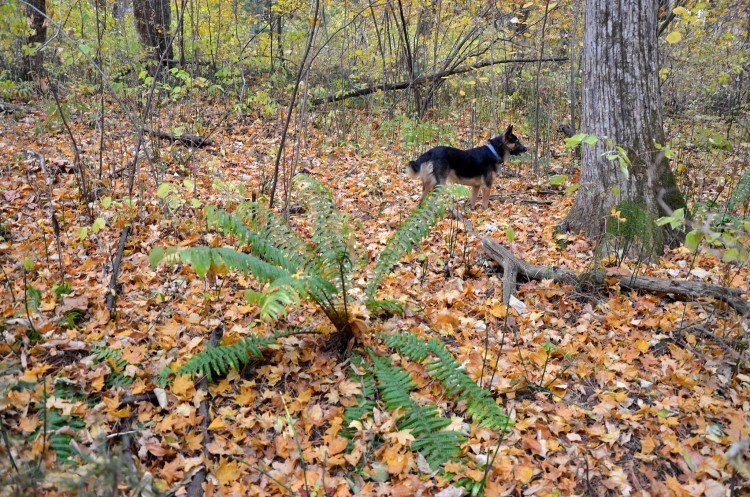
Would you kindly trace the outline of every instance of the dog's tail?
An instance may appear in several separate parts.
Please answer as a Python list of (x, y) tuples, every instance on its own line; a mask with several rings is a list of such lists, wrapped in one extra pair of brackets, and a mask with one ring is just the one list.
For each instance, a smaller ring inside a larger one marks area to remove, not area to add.
[(410, 161), (405, 169), (405, 171), (408, 177), (413, 178), (417, 177), (420, 170), (420, 163), (416, 161)]

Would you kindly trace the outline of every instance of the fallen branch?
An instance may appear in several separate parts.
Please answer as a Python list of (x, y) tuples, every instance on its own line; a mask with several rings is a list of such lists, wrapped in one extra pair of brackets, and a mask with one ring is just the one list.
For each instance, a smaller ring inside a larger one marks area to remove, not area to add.
[(126, 242), (132, 227), (130, 223), (123, 228), (118, 245), (117, 253), (113, 264), (112, 273), (105, 300), (106, 306), (110, 313), (114, 313), (116, 308), (116, 299), (121, 290), (121, 285), (118, 285), (117, 280), (120, 270), (123, 255)]
[(8, 103), (0, 101), (0, 112), (5, 112), (14, 113), (18, 112), (25, 113), (31, 113), (34, 111), (31, 108)]
[(169, 140), (180, 143), (186, 146), (197, 148), (206, 146), (210, 146), (214, 144), (214, 140), (207, 137), (203, 137), (199, 135), (185, 134), (178, 135), (148, 128), (144, 128), (144, 131), (155, 137)]
[[(489, 237), (482, 239), (482, 244), (488, 256), (512, 272), (514, 266), (520, 275), (527, 280), (534, 280), (551, 279), (556, 282), (565, 284), (602, 286), (613, 279), (618, 281), (622, 288), (657, 293), (664, 293), (692, 297), (714, 297), (726, 303), (734, 309), (743, 317), (750, 317), (750, 304), (739, 296), (746, 292), (741, 289), (724, 287), (698, 281), (672, 280), (646, 276), (624, 275), (607, 275), (600, 271), (594, 271), (581, 273), (552, 267), (533, 265), (514, 256), (508, 249)], [(507, 304), (514, 291), (517, 282), (515, 277), (506, 279), (505, 274), (503, 278), (504, 290), (504, 300)]]
[(491, 61), (485, 61), (467, 66), (464, 66), (449, 70), (443, 71), (430, 75), (416, 78), (412, 81), (408, 81), (397, 83), (388, 83), (375, 85), (355, 90), (345, 93), (329, 95), (325, 97), (317, 98), (311, 101), (312, 105), (317, 105), (345, 100), (350, 98), (372, 94), (381, 91), (401, 90), (430, 83), (436, 80), (482, 68), (498, 64), (515, 63), (542, 62), (563, 62), (569, 60), (566, 58), (561, 58), (524, 59), (506, 59)]
[[(197, 383), (196, 388), (203, 393), (203, 399), (200, 404), (198, 410), (198, 416), (202, 417), (200, 426), (203, 434), (202, 444), (204, 463), (202, 468), (195, 472), (186, 492), (186, 497), (202, 497), (204, 494), (203, 484), (207, 475), (205, 460), (211, 455), (207, 447), (211, 440), (211, 436), (208, 429), (210, 422), (208, 399), (208, 380), (204, 377)], [(217, 346), (223, 336), (223, 328), (220, 324), (213, 331), (210, 337), (208, 346), (210, 348)]]

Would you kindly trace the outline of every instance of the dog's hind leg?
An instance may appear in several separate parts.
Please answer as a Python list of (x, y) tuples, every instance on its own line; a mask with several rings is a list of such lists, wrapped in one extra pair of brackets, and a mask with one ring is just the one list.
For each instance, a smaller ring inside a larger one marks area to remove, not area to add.
[(489, 205), (490, 196), (492, 185), (494, 181), (494, 174), (489, 174), (491, 175), (485, 176), (484, 181), (482, 186), (482, 192), (483, 196), (482, 203), (484, 209), (487, 209)]

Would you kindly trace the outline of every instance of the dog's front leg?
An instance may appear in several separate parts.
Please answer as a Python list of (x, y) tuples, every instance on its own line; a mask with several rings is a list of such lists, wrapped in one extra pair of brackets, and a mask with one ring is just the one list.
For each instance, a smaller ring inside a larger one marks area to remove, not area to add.
[(418, 203), (418, 206), (422, 204), (426, 197), (427, 197), (434, 187), (434, 185), (429, 185), (425, 182), (423, 185), (423, 192)]
[(472, 209), (474, 209), (476, 205), (476, 200), (477, 200), (480, 189), (480, 187), (478, 186), (472, 186), (472, 195), (470, 203)]
[(484, 209), (487, 209), (489, 205), (490, 195), (491, 191), (491, 187), (489, 186), (485, 186), (481, 189), (483, 190), (482, 194), (483, 194), (482, 204)]

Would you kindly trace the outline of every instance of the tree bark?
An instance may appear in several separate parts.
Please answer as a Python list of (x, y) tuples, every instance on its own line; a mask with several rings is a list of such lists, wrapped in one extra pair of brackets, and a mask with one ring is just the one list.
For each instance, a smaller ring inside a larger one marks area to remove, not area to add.
[[(658, 77), (657, 14), (658, 3), (651, 0), (588, 0), (585, 5), (584, 47), (583, 51), (582, 132), (600, 137), (596, 146), (583, 146), (580, 184), (574, 205), (562, 227), (574, 231), (583, 230), (590, 238), (601, 239), (608, 233), (614, 236), (609, 239), (627, 239), (630, 255), (648, 258), (662, 254), (665, 243), (673, 244), (679, 241), (679, 233), (655, 225), (654, 221), (662, 215), (671, 214), (660, 209), (658, 198), (662, 198), (669, 209), (675, 210), (686, 206), (665, 157), (654, 144), (664, 144), (663, 119)], [(631, 163), (624, 174), (617, 161), (605, 157), (618, 146), (623, 147)], [(614, 206), (620, 211), (619, 223), (610, 215)]]
[[(46, 0), (27, 0), (26, 11), (30, 21), (29, 27), (34, 31), (27, 37), (27, 44), (37, 48), (46, 41), (46, 26), (45, 22), (46, 14)], [(41, 71), (42, 57), (42, 51), (34, 50), (30, 55), (26, 56), (25, 64), (21, 76), (25, 80), (31, 80)]]
[[(173, 61), (173, 50), (170, 42), (171, 10), (171, 4), (170, 0), (133, 0), (134, 16), (135, 26), (142, 44), (148, 48), (155, 49), (151, 57), (157, 60), (163, 59), (169, 61)], [(163, 58), (161, 54), (165, 54)]]

